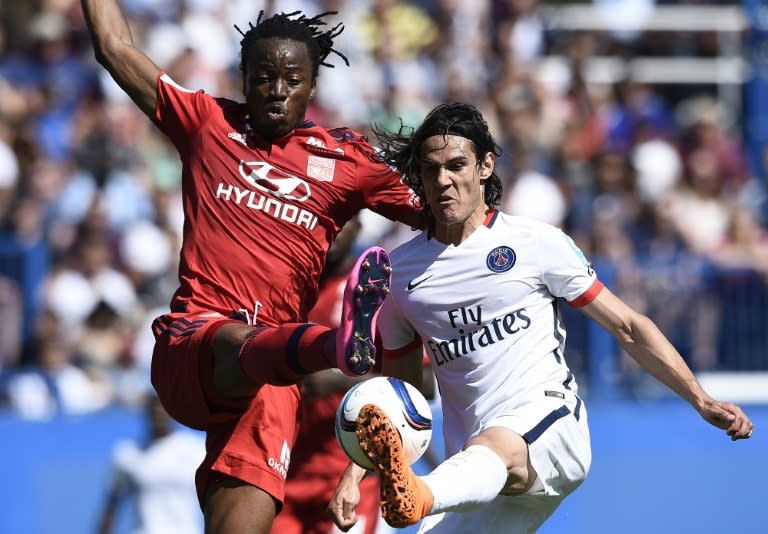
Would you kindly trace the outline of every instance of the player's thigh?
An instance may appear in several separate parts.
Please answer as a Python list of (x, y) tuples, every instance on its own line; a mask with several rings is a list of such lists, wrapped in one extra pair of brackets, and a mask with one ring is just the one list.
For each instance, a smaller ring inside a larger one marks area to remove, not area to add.
[(155, 341), (151, 369), (151, 381), (163, 405), (170, 415), (180, 423), (195, 429), (205, 430), (237, 418), (248, 406), (248, 399), (225, 399), (216, 394), (214, 383), (214, 358), (210, 340), (220, 328), (240, 324), (214, 312), (201, 312), (192, 314), (172, 313), (158, 317), (152, 325)]
[[(495, 427), (505, 427), (521, 437), (527, 443), (529, 464), (536, 474), (535, 480), (529, 480), (527, 492), (552, 496), (563, 496), (568, 494), (584, 480), (591, 464), (591, 452), (586, 410), (582, 402), (574, 395), (563, 400), (555, 398), (539, 398), (531, 402), (522, 403), (507, 414), (495, 418), (487, 423), (483, 431)], [(508, 493), (515, 494), (520, 493), (518, 489)]]
[(220, 326), (210, 340), (213, 353), (213, 375), (216, 394), (226, 398), (234, 398), (251, 396), (259, 389), (260, 385), (255, 384), (242, 370), (240, 359), (240, 352), (243, 342), (255, 333), (254, 327), (238, 322), (231, 322)]
[(270, 494), (259, 488), (232, 477), (220, 475), (209, 483), (204, 506), (205, 534), (266, 534), (270, 532), (273, 520), (277, 512), (278, 505), (276, 501)]

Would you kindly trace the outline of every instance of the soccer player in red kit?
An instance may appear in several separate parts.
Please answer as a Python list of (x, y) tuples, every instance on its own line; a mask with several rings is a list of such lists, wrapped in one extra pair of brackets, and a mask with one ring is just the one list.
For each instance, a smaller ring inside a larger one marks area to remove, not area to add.
[[(352, 358), (337, 357), (337, 333), (323, 326), (304, 324), (317, 297), (318, 279), (330, 243), (347, 220), (364, 207), (414, 226), (421, 225), (421, 213), (410, 191), (390, 169), (373, 156), (373, 150), (361, 136), (350, 129), (325, 129), (305, 120), (306, 109), (315, 92), (318, 70), (333, 51), (333, 40), (344, 27), (321, 31), (326, 13), (310, 18), (297, 12), (258, 19), (243, 36), (240, 50), (245, 104), (181, 88), (134, 45), (129, 28), (117, 0), (81, 0), (83, 11), (93, 40), (96, 57), (129, 96), (175, 144), (182, 162), (182, 188), (185, 219), (179, 274), (180, 285), (171, 302), (171, 313), (158, 318), (153, 327), (156, 340), (152, 363), (152, 381), (166, 410), (182, 424), (206, 431), (207, 455), (195, 478), (208, 533), (267, 532), (282, 503), (291, 449), (297, 437), (300, 399), (297, 384), (306, 374), (338, 365), (347, 373), (363, 374), (368, 368)], [(381, 249), (358, 263), (359, 273), (372, 266), (375, 273), (364, 281), (380, 293), (387, 288), (377, 285), (389, 272)]]

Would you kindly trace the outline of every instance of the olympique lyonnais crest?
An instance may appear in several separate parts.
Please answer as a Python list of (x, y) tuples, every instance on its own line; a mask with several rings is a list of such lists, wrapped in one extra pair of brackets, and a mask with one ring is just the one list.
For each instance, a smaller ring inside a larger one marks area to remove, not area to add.
[(308, 176), (316, 180), (324, 182), (331, 182), (334, 176), (335, 160), (333, 159), (316, 156), (308, 156), (307, 173)]
[(516, 255), (513, 249), (507, 246), (501, 246), (496, 248), (495, 248), (487, 255), (486, 264), (489, 269), (494, 272), (500, 273), (509, 271), (514, 265), (516, 261)]

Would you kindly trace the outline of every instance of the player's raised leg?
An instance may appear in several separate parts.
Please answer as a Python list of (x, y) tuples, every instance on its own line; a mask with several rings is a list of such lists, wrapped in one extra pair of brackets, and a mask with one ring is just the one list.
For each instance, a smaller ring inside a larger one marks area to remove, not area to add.
[(390, 287), (392, 269), (388, 253), (382, 247), (374, 246), (363, 252), (353, 267), (345, 288), (341, 322), (336, 335), (337, 367), (346, 374), (353, 376), (366, 374), (376, 362), (376, 349), (374, 345), (374, 338), (378, 313)]
[(432, 507), (433, 499), (432, 491), (426, 485), (412, 470), (407, 460), (401, 441), (400, 434), (381, 408), (372, 404), (367, 404), (361, 408), (356, 421), (356, 433), (360, 446), (371, 462), (379, 478), (382, 515), (390, 526), (401, 528), (414, 524), (427, 515)]

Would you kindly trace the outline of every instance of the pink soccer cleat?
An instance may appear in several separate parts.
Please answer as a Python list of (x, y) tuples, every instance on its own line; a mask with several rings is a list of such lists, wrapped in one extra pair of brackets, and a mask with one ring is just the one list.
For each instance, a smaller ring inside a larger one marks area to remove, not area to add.
[(376, 363), (376, 352), (374, 341), (377, 315), (386, 295), (388, 294), (391, 280), (391, 265), (388, 253), (381, 247), (375, 246), (368, 249), (359, 257), (350, 274), (344, 292), (341, 322), (336, 334), (337, 367), (347, 375), (356, 376), (366, 374)]

